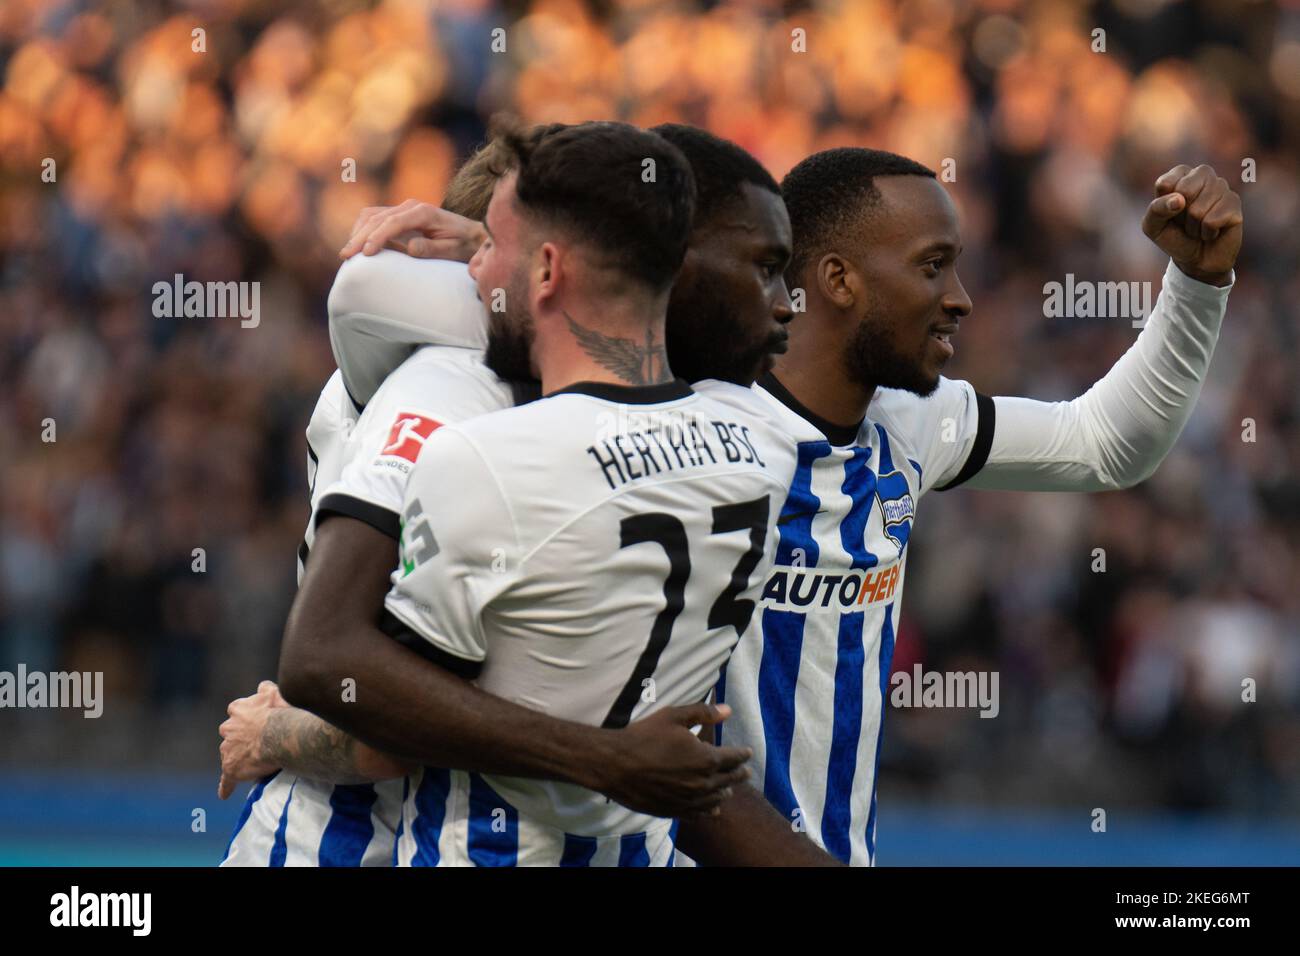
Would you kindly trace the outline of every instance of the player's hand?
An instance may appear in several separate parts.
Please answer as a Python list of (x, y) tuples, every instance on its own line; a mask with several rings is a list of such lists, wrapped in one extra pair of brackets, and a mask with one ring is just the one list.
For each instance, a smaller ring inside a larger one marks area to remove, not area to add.
[(1189, 277), (1218, 286), (1227, 286), (1242, 243), (1243, 216), (1240, 196), (1207, 164), (1193, 168), (1179, 164), (1162, 175), (1155, 182), (1156, 199), (1150, 204), (1142, 222), (1143, 231)]
[(751, 748), (717, 747), (703, 742), (690, 729), (697, 725), (711, 726), (723, 722), (731, 713), (729, 706), (702, 704), (665, 708), (622, 729), (608, 732), (613, 735), (615, 757), (597, 768), (597, 790), (630, 809), (660, 817), (676, 817), (719, 812), (720, 804), (731, 795), (731, 788), (747, 781), (750, 773), (745, 764), (753, 754)]
[(280, 768), (268, 762), (262, 754), (262, 736), (271, 710), (289, 706), (274, 682), (267, 680), (260, 683), (256, 694), (233, 701), (227, 707), (228, 719), (220, 725), (219, 732), (223, 740), (220, 749), (222, 771), (218, 787), (219, 799), (228, 799), (239, 783), (259, 779)]
[(391, 248), (416, 258), (436, 258), (468, 262), (487, 236), (482, 224), (434, 205), (410, 199), (396, 207), (368, 207), (362, 210), (348, 241), (340, 251), (340, 258), (346, 259), (359, 252), (371, 256), (385, 248)]

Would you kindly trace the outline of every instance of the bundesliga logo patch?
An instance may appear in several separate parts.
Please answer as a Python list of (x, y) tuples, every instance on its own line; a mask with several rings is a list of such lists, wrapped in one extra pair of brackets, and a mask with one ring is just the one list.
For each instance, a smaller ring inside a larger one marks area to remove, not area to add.
[(380, 453), (381, 457), (400, 457), (414, 464), (426, 440), (442, 423), (432, 418), (415, 413), (401, 412), (391, 427), (386, 443)]

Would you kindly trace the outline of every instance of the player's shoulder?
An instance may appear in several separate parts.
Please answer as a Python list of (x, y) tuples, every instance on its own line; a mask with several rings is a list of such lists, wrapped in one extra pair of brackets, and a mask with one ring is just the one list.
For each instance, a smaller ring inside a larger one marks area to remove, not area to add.
[[(710, 401), (681, 380), (647, 386), (629, 386), (600, 382), (578, 382), (531, 402), (458, 423), (454, 432), (475, 450), (487, 467), (518, 491), (548, 486), (556, 496), (584, 494), (581, 475), (590, 478), (589, 450), (616, 435), (671, 426), (673, 422), (697, 422), (699, 428), (722, 406)], [(556, 475), (563, 473), (575, 480), (557, 482)]]
[(386, 378), (369, 405), (390, 409), (395, 404), (422, 404), (434, 410), (441, 408), (449, 419), (459, 420), (509, 407), (514, 402), (511, 388), (503, 382), (487, 367), (479, 350), (458, 347), (428, 345), (418, 349)]
[[(533, 461), (538, 455), (538, 449), (550, 449), (575, 434), (573, 417), (559, 414), (544, 399), (517, 405), (512, 401), (504, 401), (478, 415), (448, 422), (440, 429), (434, 446), (438, 458), (444, 461), (453, 456), (487, 465), (494, 470), (514, 460), (518, 462)], [(485, 367), (461, 366), (456, 373), (470, 380), (479, 381), (485, 371), (503, 395), (510, 395), (510, 386), (499, 379)], [(445, 357), (430, 357), (420, 366), (414, 366), (413, 371), (418, 375), (439, 365)], [(461, 358), (451, 357), (450, 361), (459, 362)]]
[(589, 382), (578, 383), (528, 403), (463, 424), (463, 431), (474, 439), (512, 449), (524, 441), (553, 447), (563, 444), (587, 446), (596, 436), (633, 427), (654, 427), (654, 423), (671, 423), (679, 418), (709, 420), (721, 416), (742, 421), (752, 427), (780, 430), (780, 420), (752, 388), (711, 380), (689, 384), (680, 380), (649, 386), (627, 386)]
[(487, 442), (498, 442), (509, 446), (527, 438), (553, 447), (557, 444), (591, 440), (591, 427), (599, 427), (613, 416), (676, 408), (694, 397), (691, 387), (678, 380), (673, 382), (649, 386), (626, 386), (601, 382), (580, 382), (509, 409), (507, 414), (494, 414), (467, 424), (466, 432)]
[(868, 415), (857, 427), (837, 425), (818, 416), (805, 406), (774, 376), (768, 375), (755, 386), (755, 390), (778, 418), (787, 435), (798, 445), (821, 445), (846, 446), (871, 444), (874, 429)]
[[(773, 455), (795, 456), (797, 443), (804, 436), (802, 429), (806, 424), (759, 385), (743, 386), (716, 380), (704, 380), (693, 385), (700, 398), (700, 408), (723, 419), (738, 423), (748, 436), (752, 430), (751, 440), (758, 442)], [(770, 456), (763, 453), (762, 458), (766, 459)]]
[(753, 388), (753, 392), (780, 429), (793, 441), (797, 443), (825, 440), (826, 435), (810, 421), (792, 408), (765, 383), (757, 383)]
[[(842, 426), (822, 419), (804, 405), (775, 376), (767, 376), (756, 389), (780, 416), (788, 432), (797, 444), (829, 445), (841, 448), (852, 446), (879, 448), (882, 459), (919, 458), (918, 450), (940, 432), (942, 419), (946, 417), (959, 418), (961, 413), (957, 403), (963, 402), (967, 384), (944, 379), (934, 395), (927, 398), (894, 389), (877, 389), (861, 422), (856, 426)], [(813, 460), (813, 467), (839, 467), (843, 457), (818, 453)]]
[(318, 461), (320, 456), (330, 452), (344, 442), (357, 421), (358, 414), (346, 390), (341, 372), (336, 369), (322, 389), (307, 425), (306, 432), (309, 454)]
[(769, 424), (775, 425), (780, 422), (780, 417), (766, 399), (758, 386), (742, 386), (719, 380), (708, 379), (696, 382), (691, 386), (703, 403), (733, 409), (743, 414), (754, 415)]
[(511, 390), (483, 365), (481, 354), (475, 350), (446, 346), (425, 346), (415, 352), (387, 377), (366, 407), (352, 433), (352, 457), (373, 455), (377, 467), (407, 466), (414, 461), (425, 440), (439, 428), (509, 407), (512, 403)]
[(348, 396), (341, 371), (336, 368), (322, 388), (311, 416), (311, 422), (329, 426), (340, 424), (346, 419), (356, 417), (355, 407)]
[(484, 381), (499, 382), (498, 378), (487, 366), (484, 360), (484, 354), (481, 350), (456, 346), (434, 345), (424, 345), (413, 352), (393, 373), (406, 369), (405, 375), (419, 375), (425, 370), (433, 368), (445, 368), (449, 373), (461, 375)]
[(941, 377), (935, 391), (925, 396), (901, 389), (889, 388), (877, 388), (868, 407), (867, 418), (886, 424), (910, 424), (918, 421), (939, 418), (959, 412), (974, 400), (974, 389), (968, 381)]

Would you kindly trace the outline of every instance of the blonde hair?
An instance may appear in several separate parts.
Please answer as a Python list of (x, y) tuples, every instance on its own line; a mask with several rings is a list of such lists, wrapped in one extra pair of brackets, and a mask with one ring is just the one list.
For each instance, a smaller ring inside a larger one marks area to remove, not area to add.
[(479, 222), (485, 218), (496, 182), (518, 165), (516, 142), (522, 140), (535, 141), (564, 128), (565, 124), (540, 124), (525, 128), (513, 117), (504, 113), (493, 116), (489, 124), (489, 140), (471, 155), (459, 169), (448, 185), (441, 208)]
[(442, 208), (470, 219), (481, 221), (485, 218), (495, 184), (508, 168), (510, 152), (501, 137), (494, 137), (473, 153), (459, 169), (448, 185), (442, 204)]

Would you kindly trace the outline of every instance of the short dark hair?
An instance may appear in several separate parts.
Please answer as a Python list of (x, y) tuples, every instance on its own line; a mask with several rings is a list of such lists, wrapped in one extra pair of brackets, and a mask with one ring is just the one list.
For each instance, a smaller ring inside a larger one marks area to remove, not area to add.
[(793, 253), (786, 275), (790, 284), (800, 281), (805, 268), (844, 240), (845, 235), (862, 229), (882, 195), (874, 180), (878, 176), (912, 175), (937, 178), (933, 170), (909, 158), (885, 151), (853, 147), (841, 147), (815, 153), (797, 164), (782, 180), (781, 191), (791, 220)]
[(661, 136), (680, 149), (690, 164), (696, 186), (696, 207), (693, 227), (698, 227), (711, 221), (713, 217), (741, 198), (743, 186), (749, 182), (778, 196), (782, 195), (778, 183), (756, 158), (739, 146), (699, 128), (682, 124), (668, 123), (652, 127), (651, 131)]
[[(513, 168), (517, 170), (516, 195), (527, 213), (558, 226), (594, 252), (599, 262), (658, 292), (670, 287), (684, 259), (694, 211), (696, 189), (689, 164), (680, 151), (662, 137), (627, 124), (611, 122), (588, 122), (560, 128), (542, 127), (526, 131), (506, 130), (500, 132)], [(644, 180), (645, 160), (653, 160), (653, 181)]]

